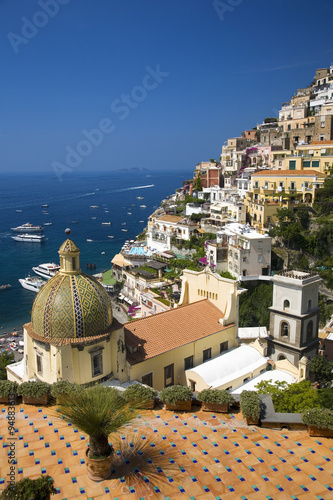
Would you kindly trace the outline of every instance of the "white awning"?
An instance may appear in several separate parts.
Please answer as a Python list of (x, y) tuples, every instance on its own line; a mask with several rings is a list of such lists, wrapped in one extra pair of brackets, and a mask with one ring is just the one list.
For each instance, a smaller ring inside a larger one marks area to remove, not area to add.
[(120, 293), (118, 297), (121, 301), (122, 300), (124, 299), (124, 295)]

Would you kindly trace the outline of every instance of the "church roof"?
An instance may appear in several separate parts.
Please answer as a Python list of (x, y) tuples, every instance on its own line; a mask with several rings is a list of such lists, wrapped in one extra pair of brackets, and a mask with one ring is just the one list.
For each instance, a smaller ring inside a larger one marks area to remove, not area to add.
[(71, 239), (67, 239), (61, 246), (59, 250), (59, 252), (79, 252), (79, 248), (77, 246)]
[(135, 364), (193, 342), (233, 326), (235, 325), (222, 326), (219, 320), (223, 317), (223, 313), (208, 300), (204, 300), (196, 302), (127, 323), (124, 325), (125, 341), (126, 345), (132, 350), (137, 348), (137, 352), (127, 352), (127, 359), (130, 364)]

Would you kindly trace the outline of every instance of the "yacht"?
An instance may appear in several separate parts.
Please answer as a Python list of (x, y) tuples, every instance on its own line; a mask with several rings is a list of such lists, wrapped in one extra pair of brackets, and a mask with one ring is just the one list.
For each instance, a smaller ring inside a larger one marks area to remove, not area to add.
[(145, 198), (139, 196), (135, 198), (139, 199), (137, 200), (141, 200)]
[(52, 277), (56, 274), (57, 274), (60, 269), (60, 266), (56, 264), (52, 263), (46, 263), (42, 264), (38, 265), (40, 266), (34, 267), (32, 269), (33, 271), (40, 276), (46, 279), (50, 279)]
[(24, 288), (28, 290), (33, 291), (37, 293), (46, 282), (41, 279), (37, 277), (32, 277), (28, 276), (27, 278), (18, 280), (22, 286)]
[(34, 242), (38, 242), (40, 243), (44, 241), (45, 240), (45, 236), (44, 235), (26, 234), (21, 234), (19, 235), (10, 237), (16, 241)]
[(26, 223), (22, 225), (15, 228), (11, 228), (12, 231), (19, 232), (25, 232), (30, 233), (39, 232), (43, 232), (43, 227), (40, 225), (35, 226), (30, 223)]
[(111, 222), (102, 222), (102, 225), (111, 225)]
[(143, 204), (139, 206), (142, 208), (146, 208), (146, 205)]
[(90, 206), (90, 208), (95, 209), (100, 208), (97, 206), (92, 205), (94, 206)]

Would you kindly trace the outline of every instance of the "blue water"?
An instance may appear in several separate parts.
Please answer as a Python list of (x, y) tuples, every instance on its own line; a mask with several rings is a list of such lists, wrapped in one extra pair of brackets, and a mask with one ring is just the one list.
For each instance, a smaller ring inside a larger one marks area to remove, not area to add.
[[(174, 193), (176, 188), (181, 187), (184, 180), (191, 177), (191, 172), (171, 172), (124, 172), (73, 174), (67, 176), (61, 183), (52, 175), (0, 175), (0, 284), (10, 283), (13, 288), (0, 291), (0, 333), (22, 328), (23, 324), (29, 321), (35, 293), (24, 289), (17, 280), (33, 274), (32, 267), (47, 262), (59, 263), (58, 249), (66, 237), (64, 231), (68, 226), (72, 231), (71, 237), (81, 250), (80, 259), (82, 271), (91, 274), (110, 269), (113, 256), (119, 252), (125, 240), (135, 238), (146, 226), (148, 217), (166, 196)], [(28, 222), (38, 225), (50, 221), (52, 225), (44, 226), (45, 243), (15, 242), (11, 237), (14, 233), (9, 229)], [(86, 269), (89, 263), (97, 265), (93, 271)], [(42, 204), (49, 205), (48, 209), (42, 208)], [(91, 209), (90, 205), (95, 205), (100, 208)], [(101, 225), (110, 221), (113, 225)], [(144, 203), (146, 208), (138, 207)], [(138, 201), (137, 196), (144, 197)], [(128, 232), (120, 231), (127, 228)], [(113, 235), (113, 240), (107, 237)], [(94, 240), (87, 243), (87, 239)], [(42, 212), (48, 210), (48, 214)]]

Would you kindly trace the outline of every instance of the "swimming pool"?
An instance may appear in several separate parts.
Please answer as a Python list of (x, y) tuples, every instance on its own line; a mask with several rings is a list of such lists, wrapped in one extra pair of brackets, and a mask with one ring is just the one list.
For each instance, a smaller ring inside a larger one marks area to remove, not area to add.
[(129, 254), (132, 255), (150, 255), (150, 252), (148, 252), (142, 247), (133, 246), (130, 250)]

